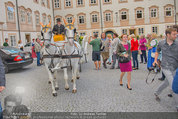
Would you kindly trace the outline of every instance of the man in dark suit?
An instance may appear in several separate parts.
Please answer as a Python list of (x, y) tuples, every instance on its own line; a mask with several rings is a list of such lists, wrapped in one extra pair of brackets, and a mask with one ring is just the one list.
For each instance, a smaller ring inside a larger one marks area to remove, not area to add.
[[(2, 92), (5, 88), (5, 84), (6, 80), (5, 79), (5, 75), (4, 66), (2, 62), (1, 55), (0, 58), (0, 92)], [(0, 119), (2, 119), (2, 113), (1, 100), (0, 103)]]
[(65, 27), (65, 26), (61, 24), (61, 19), (59, 18), (55, 19), (57, 20), (57, 24), (55, 25), (54, 26), (52, 32), (57, 35), (61, 34), (64, 35)]

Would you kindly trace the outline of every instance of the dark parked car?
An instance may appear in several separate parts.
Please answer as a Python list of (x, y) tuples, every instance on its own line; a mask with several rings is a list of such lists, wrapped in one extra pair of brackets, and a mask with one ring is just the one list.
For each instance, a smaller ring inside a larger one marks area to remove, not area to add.
[(0, 54), (2, 58), (3, 63), (5, 68), (5, 71), (6, 73), (10, 71), (11, 70), (21, 68), (25, 66), (29, 65), (33, 63), (33, 57), (32, 59), (31, 54), (30, 52), (26, 52), (22, 51), (17, 48), (11, 47), (0, 47)]

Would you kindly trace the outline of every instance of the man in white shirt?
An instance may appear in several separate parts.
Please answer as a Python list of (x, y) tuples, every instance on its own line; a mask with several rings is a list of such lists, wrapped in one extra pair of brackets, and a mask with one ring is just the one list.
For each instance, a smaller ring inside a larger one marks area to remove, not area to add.
[[(120, 42), (120, 38), (119, 40), (118, 35), (119, 34), (115, 33), (113, 35), (114, 40), (113, 38), (113, 41), (111, 42), (113, 54), (113, 63), (110, 69), (114, 69), (115, 68), (116, 60), (118, 60), (118, 56), (116, 52), (118, 43)], [(119, 63), (118, 61), (118, 65), (117, 69), (119, 69)]]

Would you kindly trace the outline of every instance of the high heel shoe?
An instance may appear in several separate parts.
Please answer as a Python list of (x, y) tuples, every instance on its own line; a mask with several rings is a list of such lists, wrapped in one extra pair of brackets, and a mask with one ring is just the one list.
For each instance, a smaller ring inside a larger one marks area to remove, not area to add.
[(128, 90), (132, 90), (132, 88), (129, 88), (128, 85), (129, 84), (126, 85)]
[(123, 86), (123, 83), (120, 83), (120, 86)]

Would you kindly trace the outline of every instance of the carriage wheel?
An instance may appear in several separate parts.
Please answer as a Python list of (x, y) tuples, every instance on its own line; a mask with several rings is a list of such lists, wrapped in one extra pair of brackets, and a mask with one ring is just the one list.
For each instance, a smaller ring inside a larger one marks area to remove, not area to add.
[(88, 62), (87, 59), (87, 55), (85, 53), (85, 62), (87, 63)]

